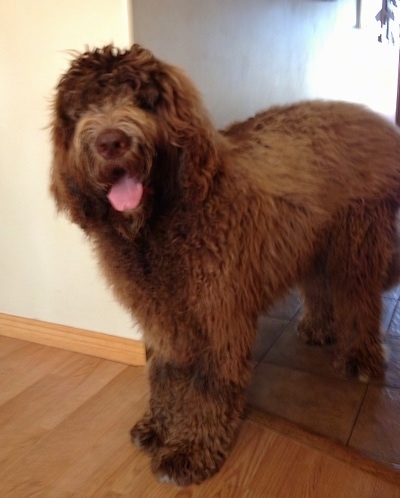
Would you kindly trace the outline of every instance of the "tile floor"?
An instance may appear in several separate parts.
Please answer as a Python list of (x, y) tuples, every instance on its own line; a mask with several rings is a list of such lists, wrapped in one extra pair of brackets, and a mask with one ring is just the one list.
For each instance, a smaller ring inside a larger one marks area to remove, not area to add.
[(384, 311), (382, 319), (382, 326), (386, 334), (385, 340), (390, 349), (390, 358), (385, 378), (379, 381), (374, 380), (367, 384), (345, 378), (332, 368), (332, 346), (322, 347), (307, 345), (296, 336), (296, 326), (301, 314), (301, 301), (294, 292), (270, 311), (268, 315), (260, 317), (258, 335), (254, 352), (255, 370), (252, 384), (249, 391), (249, 405), (253, 408), (289, 420), (307, 430), (321, 434), (362, 452), (366, 457), (400, 468), (400, 286), (383, 295)]

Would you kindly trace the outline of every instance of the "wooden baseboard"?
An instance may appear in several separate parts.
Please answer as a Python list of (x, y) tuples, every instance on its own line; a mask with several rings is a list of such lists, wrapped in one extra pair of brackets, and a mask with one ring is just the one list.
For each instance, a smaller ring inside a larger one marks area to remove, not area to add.
[(146, 356), (145, 347), (143, 342), (75, 328), (57, 324), (0, 313), (0, 335), (14, 338), (58, 348), (98, 357), (130, 365), (141, 366), (146, 363)]

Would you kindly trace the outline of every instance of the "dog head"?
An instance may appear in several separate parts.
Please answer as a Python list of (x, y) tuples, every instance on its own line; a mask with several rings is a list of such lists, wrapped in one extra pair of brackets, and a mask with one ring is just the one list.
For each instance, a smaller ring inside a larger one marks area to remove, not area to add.
[(51, 178), (51, 190), (59, 209), (67, 212), (72, 220), (88, 232), (106, 225), (115, 227), (123, 234), (131, 238), (154, 212), (170, 208), (177, 202), (201, 202), (207, 195), (215, 170), (217, 152), (216, 143), (217, 133), (212, 125), (196, 90), (187, 77), (179, 69), (158, 60), (147, 50), (135, 44), (130, 50), (122, 51), (110, 46), (76, 55), (69, 69), (60, 79), (53, 105), (52, 139), (53, 147), (53, 158)]

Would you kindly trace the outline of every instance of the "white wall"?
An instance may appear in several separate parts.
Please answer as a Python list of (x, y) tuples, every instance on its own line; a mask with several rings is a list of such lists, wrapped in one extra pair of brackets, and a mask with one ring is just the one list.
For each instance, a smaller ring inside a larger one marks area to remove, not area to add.
[(133, 331), (130, 317), (115, 302), (99, 275), (88, 244), (79, 230), (61, 217), (56, 216), (54, 207), (48, 193), (50, 158), (49, 132), (46, 128), (49, 121), (49, 101), (60, 73), (67, 68), (69, 56), (64, 52), (69, 49), (83, 50), (86, 44), (94, 46), (113, 42), (121, 47), (130, 46), (131, 38), (127, 0), (0, 0), (0, 7), (0, 206), (0, 312), (74, 326), (86, 329), (134, 338), (139, 336)]
[(381, 2), (377, 0), (363, 2), (363, 12), (368, 15), (369, 29), (357, 30), (353, 28), (356, 20), (356, 0), (131, 0), (133, 4), (135, 41), (149, 47), (157, 55), (185, 68), (203, 94), (205, 101), (217, 124), (223, 126), (233, 120), (242, 119), (273, 104), (312, 98), (340, 99), (361, 102), (393, 118), (395, 109), (398, 49), (379, 45), (376, 40), (374, 15), (380, 10)]

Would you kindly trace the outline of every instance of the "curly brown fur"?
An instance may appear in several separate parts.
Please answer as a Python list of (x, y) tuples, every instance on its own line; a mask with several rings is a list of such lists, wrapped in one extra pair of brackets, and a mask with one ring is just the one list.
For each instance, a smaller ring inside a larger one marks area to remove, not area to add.
[[(53, 155), (51, 191), (59, 207), (90, 236), (103, 272), (121, 302), (141, 324), (146, 344), (153, 352), (150, 362), (151, 401), (147, 414), (131, 429), (134, 442), (151, 454), (153, 471), (162, 479), (183, 485), (201, 481), (216, 473), (225, 460), (238, 429), (245, 405), (245, 391), (251, 375), (251, 354), (258, 313), (297, 284), (305, 297), (305, 314), (298, 331), (310, 343), (336, 342), (338, 369), (362, 378), (383, 373), (383, 355), (379, 328), (381, 291), (399, 280), (397, 217), (400, 200), (400, 136), (396, 129), (377, 116), (359, 106), (345, 103), (309, 102), (271, 109), (220, 133), (214, 128), (193, 85), (180, 70), (157, 59), (138, 45), (124, 52), (110, 46), (78, 55), (57, 86), (52, 127)], [(121, 204), (119, 185), (129, 204)], [(135, 192), (125, 196), (128, 183)]]

